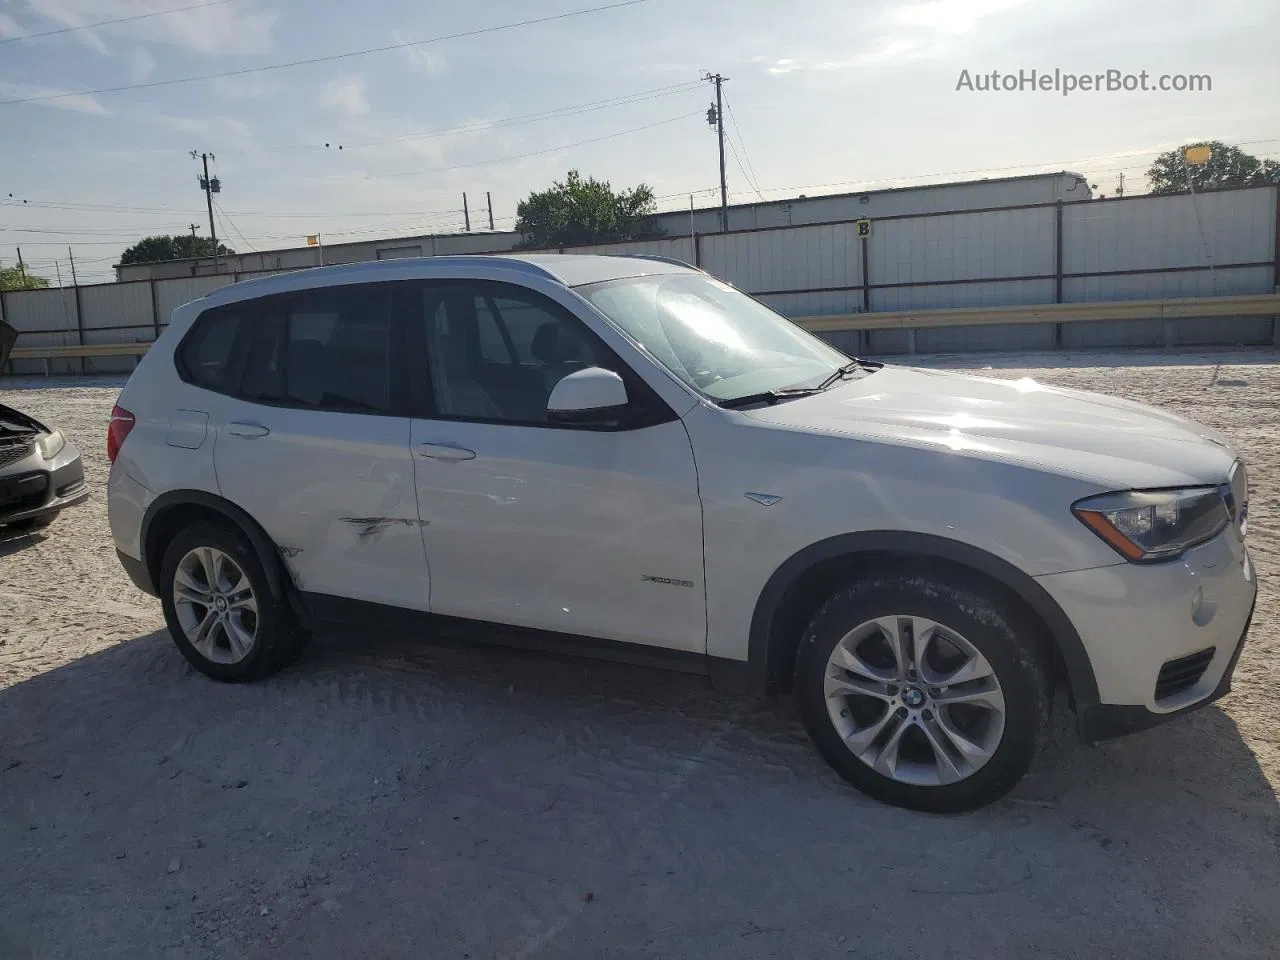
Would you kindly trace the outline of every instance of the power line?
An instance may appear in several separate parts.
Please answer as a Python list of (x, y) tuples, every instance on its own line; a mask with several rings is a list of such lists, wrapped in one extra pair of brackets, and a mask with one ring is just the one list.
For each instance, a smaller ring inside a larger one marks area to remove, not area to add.
[[(338, 231), (331, 235), (355, 236), (380, 233), (395, 229), (401, 222), (407, 226), (419, 223), (433, 231), (441, 231), (460, 226), (454, 222), (431, 224), (422, 223), (428, 216), (455, 217), (460, 211), (453, 209), (423, 212), (419, 214), (404, 210), (338, 214), (329, 212), (319, 215), (258, 211), (228, 212), (219, 208), (224, 216), (262, 216), (270, 218), (304, 218), (350, 216), (395, 216), (395, 221)], [(29, 205), (15, 199), (1, 199), (0, 207), (16, 208), (49, 205), (53, 208), (73, 212), (133, 212), (137, 211), (176, 214), (186, 218), (192, 211), (173, 208), (145, 208), (64, 201), (33, 201)], [(88, 228), (78, 231), (65, 231), (52, 227), (6, 227), (0, 229), (38, 236), (96, 236), (104, 239), (77, 242), (76, 246), (122, 246), (132, 241), (132, 237), (116, 240), (106, 239), (116, 231), (123, 233), (131, 228)], [(657, 123), (622, 131), (576, 144), (567, 144), (517, 156), (500, 158), (462, 166), (494, 164), (569, 148), (586, 143), (610, 139), (684, 118), (677, 117)], [(848, 181), (799, 187), (765, 188), (772, 192), (803, 190), (817, 187), (850, 184), (896, 183), (905, 180), (947, 176), (952, 174), (925, 174), (879, 181)], [(716, 187), (704, 187), (678, 191), (655, 198), (658, 202), (676, 199), (686, 200), (690, 194), (700, 195), (714, 194)], [(1075, 164), (1154, 155), (1162, 151), (1150, 150), (1105, 156), (1067, 162)], [(1145, 164), (1131, 166), (1098, 168), (1088, 172), (1089, 179), (1098, 178), (1121, 171), (1145, 170)], [(64, 246), (65, 240), (47, 240), (23, 239), (23, 246)], [(136, 228), (138, 233), (148, 234), (165, 231), (166, 223), (153, 226)], [(252, 235), (259, 240), (294, 240), (294, 235)], [(1280, 142), (1280, 137), (1241, 141), (1242, 145)], [(1002, 168), (983, 168), (983, 170), (1018, 169), (1050, 166), (1044, 163)], [(1256, 154), (1261, 159), (1276, 155), (1275, 150)], [(512, 216), (494, 218), (504, 224), (515, 220)], [(428, 174), (437, 171), (414, 171), (403, 175)], [(734, 154), (741, 167), (741, 158)], [(660, 212), (684, 212), (677, 210)], [(971, 173), (980, 171), (961, 171)]]
[(414, 41), (407, 41), (347, 52), (196, 76), (158, 80), (112, 87), (48, 94), (0, 101), (0, 106), (12, 105), (167, 86), (287, 69), (310, 64), (331, 62), (509, 30), (647, 3), (650, 0), (620, 0), (620, 2), (471, 30)]
[(738, 168), (742, 174), (744, 179), (763, 202), (764, 198), (758, 187), (753, 183), (733, 143), (732, 139), (727, 139), (726, 142)]
[(146, 226), (130, 227), (63, 229), (52, 227), (6, 227), (0, 228), (0, 232), (25, 234), (59, 236), (97, 236), (107, 238), (159, 229), (155, 224)]
[[(479, 121), (436, 131), (382, 138), (352, 144), (342, 143), (342, 150), (352, 150), (390, 143), (424, 140), (470, 132), (480, 132), (497, 127), (509, 126), (561, 118), (671, 96), (700, 87), (700, 81), (688, 81), (682, 83), (603, 100), (568, 106), (538, 113), (497, 119), (492, 121)], [(325, 149), (314, 145), (298, 145), (293, 147), (274, 148), (259, 152), (272, 153), (303, 149)]]
[(248, 240), (234, 223), (230, 219), (220, 205), (215, 201), (212, 206), (223, 222), (230, 227), (245, 245), (249, 247), (250, 251), (254, 253), (260, 253), (252, 243)]
[[(69, 201), (28, 201), (0, 199), (0, 207), (23, 207), (58, 210), (70, 212), (139, 213), (152, 213), (158, 217), (164, 215), (188, 216), (193, 212), (188, 208), (162, 208), (138, 207)], [(410, 211), (400, 210), (391, 211), (365, 211), (361, 212), (310, 214), (292, 213), (279, 213), (268, 211), (229, 211), (236, 216), (261, 216), (277, 218), (299, 218), (314, 219), (319, 216), (330, 217), (356, 217), (401, 216)], [(458, 213), (456, 209), (420, 211), (417, 216), (423, 217)]]
[[(745, 143), (727, 95), (724, 98), (725, 106), (742, 150), (742, 155), (751, 171), (749, 177), (746, 170), (742, 170), (744, 176), (762, 201), (765, 199), (758, 185), (758, 177), (750, 160)], [(742, 162), (739, 160), (739, 167), (742, 168)]]
[[(1106, 155), (1066, 161), (1028, 163), (1014, 166), (976, 168), (968, 170), (920, 174), (873, 180), (851, 180), (792, 186), (761, 188), (766, 192), (778, 193), (829, 187), (870, 185), (962, 175), (1033, 169), (1157, 155), (1163, 151), (1155, 149), (1122, 154)], [(0, 197), (0, 207), (20, 208), (25, 207), (76, 212), (113, 213), (135, 213), (189, 217), (193, 212), (191, 208), (137, 206), (63, 200), (26, 200)], [(399, 209), (392, 211), (326, 212), (319, 214), (252, 210), (228, 211), (234, 216), (255, 216), (284, 219), (307, 219), (341, 217), (415, 216), (425, 218), (430, 216), (457, 214), (457, 209), (420, 211), (416, 212)], [(1088, 171), (1091, 177), (1146, 169), (1146, 164), (1101, 167)], [(711, 192), (716, 188), (702, 187), (661, 196), (657, 200), (687, 198), (690, 193), (698, 194)], [(1263, 138), (1237, 142), (1239, 146), (1280, 142), (1280, 138)], [(1278, 155), (1275, 151), (1256, 154), (1262, 160)], [(482, 161), (480, 165), (495, 163), (502, 160)], [(623, 131), (609, 136), (619, 136), (632, 131)], [(502, 159), (520, 159), (527, 155)], [(570, 144), (552, 150), (575, 146)]]
[[(1047, 161), (1000, 167), (987, 167), (956, 171), (939, 172), (869, 180), (851, 180), (775, 188), (766, 188), (768, 192), (786, 192), (827, 187), (899, 182), (906, 180), (913, 180), (960, 176), (1072, 165), (1149, 156), (1153, 157), (1169, 151), (1154, 149), (1062, 161)], [(1089, 173), (1096, 174), (1114, 173), (1120, 169), (1131, 170), (1145, 168), (1145, 163), (1136, 166), (1100, 168)], [(1280, 137), (1236, 142), (1236, 147), (1264, 143), (1280, 143)], [(1261, 159), (1270, 155), (1265, 154), (1257, 154)]]
[(91, 30), (99, 27), (151, 18), (181, 12), (229, 3), (234, 0), (208, 0), (204, 2), (165, 10), (155, 11), (75, 26), (69, 26), (43, 32), (12, 37), (0, 38), (0, 45), (21, 40), (30, 40), (84, 30)]
[[(701, 115), (702, 111), (695, 111), (655, 122), (627, 129), (610, 134), (521, 154), (462, 164), (360, 178), (368, 182), (388, 179), (432, 175), (438, 173), (489, 165), (528, 158), (613, 139)], [(331, 177), (327, 179), (346, 179), (342, 177)]]

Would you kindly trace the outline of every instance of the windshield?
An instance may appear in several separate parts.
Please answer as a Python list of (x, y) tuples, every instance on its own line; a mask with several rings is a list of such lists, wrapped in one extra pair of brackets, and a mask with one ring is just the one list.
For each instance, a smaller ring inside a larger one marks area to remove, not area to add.
[(575, 289), (673, 374), (705, 396), (717, 402), (779, 389), (817, 386), (850, 359), (754, 299), (728, 285), (703, 274), (679, 273), (628, 278), (583, 286)]

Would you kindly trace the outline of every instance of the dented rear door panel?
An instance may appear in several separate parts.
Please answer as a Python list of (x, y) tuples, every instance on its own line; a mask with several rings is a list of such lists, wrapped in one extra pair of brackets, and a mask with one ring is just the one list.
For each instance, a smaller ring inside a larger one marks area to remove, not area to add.
[(286, 565), (300, 590), (421, 610), (427, 610), (428, 584), (425, 552), (419, 527), (414, 470), (409, 448), (410, 420), (398, 417), (315, 411), (241, 402), (234, 418), (217, 426), (215, 461), (221, 494), (250, 512), (279, 547)]

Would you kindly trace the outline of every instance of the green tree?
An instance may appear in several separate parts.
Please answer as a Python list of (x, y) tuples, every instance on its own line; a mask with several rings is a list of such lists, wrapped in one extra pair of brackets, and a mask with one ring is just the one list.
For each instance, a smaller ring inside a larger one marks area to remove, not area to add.
[(14, 267), (0, 267), (0, 291), (39, 289), (50, 287), (49, 279), (34, 275), (15, 265)]
[(1188, 144), (1159, 155), (1146, 173), (1151, 185), (1151, 193), (1157, 195), (1189, 193), (1186, 171), (1183, 161), (1183, 151), (1189, 146), (1203, 143), (1212, 149), (1211, 159), (1203, 165), (1190, 166), (1191, 181), (1197, 191), (1234, 187), (1257, 186), (1280, 183), (1280, 163), (1273, 160), (1261, 160), (1237, 148), (1215, 140)]
[(570, 170), (563, 182), (557, 181), (547, 190), (532, 193), (518, 205), (515, 229), (523, 235), (526, 247), (564, 246), (633, 239), (656, 235), (646, 219), (657, 210), (652, 188), (642, 183), (629, 191), (615, 192), (609, 182), (583, 178), (577, 170)]
[[(194, 237), (188, 234), (147, 237), (125, 250), (121, 255), (120, 264), (124, 265), (213, 256), (214, 252), (212, 241), (205, 237)], [(219, 255), (232, 255), (235, 251), (222, 244), (218, 244)]]

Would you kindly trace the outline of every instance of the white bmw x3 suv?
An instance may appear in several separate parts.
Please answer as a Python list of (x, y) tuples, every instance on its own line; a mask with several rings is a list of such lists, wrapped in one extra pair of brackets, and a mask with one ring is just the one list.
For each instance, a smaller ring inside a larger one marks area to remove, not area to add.
[(1244, 464), (1219, 433), (1146, 405), (1018, 380), (985, 379), (850, 359), (750, 297), (690, 266), (646, 257), (546, 256), (442, 257), (328, 267), (234, 284), (181, 308), (122, 390), (108, 430), (110, 523), (121, 561), (138, 587), (159, 597), (177, 648), (198, 670), (226, 682), (261, 678), (289, 663), (318, 625), (346, 622), (364, 630), (396, 623), (423, 631), (481, 623), (476, 635), (675, 667), (759, 693), (794, 691), (815, 746), (844, 779), (881, 801), (931, 811), (968, 810), (1002, 796), (1025, 774), (1045, 731), (1054, 687), (1066, 688), (1086, 742), (1144, 728), (1225, 694), (1250, 621), (1257, 586), (1244, 542), (1248, 495)]

